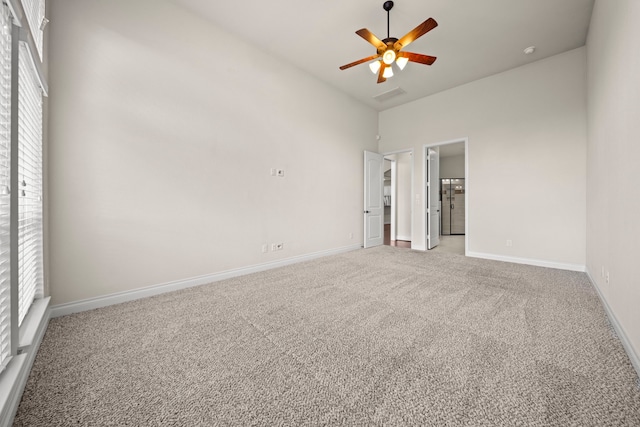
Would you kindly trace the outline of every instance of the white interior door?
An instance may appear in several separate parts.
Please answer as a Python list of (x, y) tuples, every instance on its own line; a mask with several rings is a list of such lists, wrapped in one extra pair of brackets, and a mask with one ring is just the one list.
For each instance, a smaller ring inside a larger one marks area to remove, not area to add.
[(383, 157), (381, 154), (365, 151), (364, 154), (364, 247), (367, 248), (383, 244), (384, 234), (384, 209), (383, 186)]
[(429, 148), (425, 161), (427, 170), (426, 176), (427, 180), (426, 185), (427, 193), (426, 204), (427, 208), (426, 217), (427, 249), (431, 249), (439, 244), (440, 226), (439, 173), (439, 155), (437, 151)]

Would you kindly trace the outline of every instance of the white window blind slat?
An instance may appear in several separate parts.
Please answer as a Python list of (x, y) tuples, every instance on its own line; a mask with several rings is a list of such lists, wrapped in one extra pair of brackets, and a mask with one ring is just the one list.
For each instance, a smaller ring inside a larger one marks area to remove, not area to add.
[(0, 9), (0, 371), (4, 369), (11, 357), (10, 298), (10, 198), (9, 192), (10, 184), (10, 155), (11, 141), (10, 137), (11, 95), (11, 22), (7, 6), (1, 4)]
[(18, 139), (19, 151), (18, 155), (19, 197), (18, 232), (19, 284), (19, 324), (21, 324), (34, 299), (43, 296), (43, 262), (42, 247), (43, 243), (42, 230), (43, 219), (42, 210), (42, 91), (26, 47), (21, 44), (19, 59), (19, 94), (18, 117)]
[(42, 23), (45, 16), (45, 0), (22, 0), (22, 4), (31, 29), (33, 38), (35, 42), (41, 60), (42, 60), (43, 44), (43, 32), (41, 28)]

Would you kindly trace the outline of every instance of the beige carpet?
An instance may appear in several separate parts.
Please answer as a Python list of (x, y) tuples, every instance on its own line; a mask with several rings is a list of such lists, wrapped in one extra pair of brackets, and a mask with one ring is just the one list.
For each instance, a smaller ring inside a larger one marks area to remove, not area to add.
[(15, 421), (16, 426), (250, 426), (417, 426), (640, 426), (640, 391), (637, 377), (585, 274), (379, 246), (168, 294), (52, 320), (36, 360)]

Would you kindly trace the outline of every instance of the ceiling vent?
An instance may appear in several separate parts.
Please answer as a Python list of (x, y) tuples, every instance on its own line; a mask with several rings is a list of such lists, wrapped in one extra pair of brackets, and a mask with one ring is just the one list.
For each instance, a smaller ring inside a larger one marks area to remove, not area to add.
[(402, 88), (398, 87), (397, 87), (393, 89), (382, 93), (372, 97), (379, 102), (385, 102), (390, 99), (399, 95), (405, 94), (406, 93)]

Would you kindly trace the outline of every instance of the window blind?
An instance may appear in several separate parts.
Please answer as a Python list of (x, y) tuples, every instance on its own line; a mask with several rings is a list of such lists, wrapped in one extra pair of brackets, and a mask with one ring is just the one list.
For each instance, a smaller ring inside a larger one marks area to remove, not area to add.
[(42, 26), (45, 15), (45, 0), (22, 0), (23, 7), (30, 27), (31, 29), (33, 38), (39, 53), (40, 59), (42, 59), (43, 45), (43, 35)]
[(11, 160), (10, 151), (11, 146), (10, 131), (10, 121), (11, 111), (10, 107), (11, 93), (11, 23), (8, 8), (1, 4), (0, 9), (0, 372), (4, 369), (10, 358), (11, 353), (10, 306), (10, 196), (9, 192), (10, 184), (10, 164)]
[(42, 92), (26, 46), (21, 44), (19, 57), (18, 138), (19, 151), (18, 155), (19, 197), (18, 232), (19, 261), (19, 324), (21, 324), (34, 299), (43, 296), (43, 257), (42, 248), (43, 244), (42, 173)]

